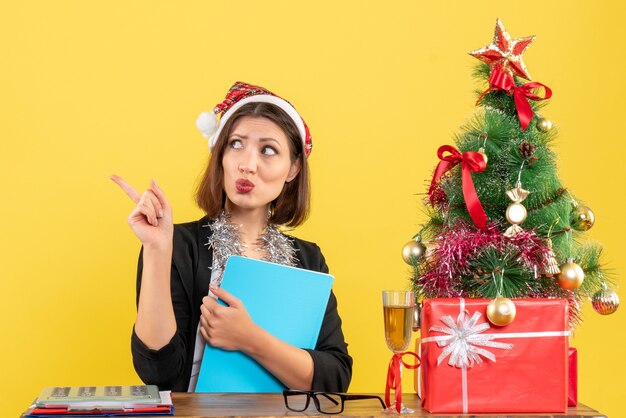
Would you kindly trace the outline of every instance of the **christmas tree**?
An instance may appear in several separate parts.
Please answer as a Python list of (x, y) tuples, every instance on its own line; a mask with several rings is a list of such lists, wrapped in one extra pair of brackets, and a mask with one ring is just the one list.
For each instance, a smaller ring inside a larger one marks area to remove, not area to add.
[[(486, 86), (477, 92), (478, 100), (475, 114), (455, 138), (456, 148), (447, 144), (438, 149), (439, 163), (434, 173), (425, 203), (429, 220), (403, 249), (403, 259), (413, 267), (412, 283), (418, 298), (479, 297), (494, 299), (492, 303), (506, 312), (512, 298), (527, 297), (536, 298), (555, 297), (568, 299), (572, 325), (580, 320), (581, 301), (592, 297), (594, 309), (603, 315), (614, 312), (619, 303), (614, 286), (600, 260), (602, 249), (600, 245), (585, 239), (585, 233), (594, 223), (594, 213), (561, 183), (557, 174), (556, 154), (549, 148), (558, 131), (552, 122), (538, 113), (552, 94), (547, 86), (531, 80), (521, 56), (535, 37), (511, 39), (498, 19), (492, 44), (469, 53), (481, 61), (473, 75)], [(514, 319), (514, 310), (512, 315), (489, 319), (503, 326)]]

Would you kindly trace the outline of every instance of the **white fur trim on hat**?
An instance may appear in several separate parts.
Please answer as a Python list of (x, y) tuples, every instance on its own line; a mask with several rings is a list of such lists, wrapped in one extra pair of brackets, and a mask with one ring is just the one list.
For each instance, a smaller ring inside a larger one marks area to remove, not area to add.
[(210, 150), (213, 149), (223, 127), (233, 113), (242, 106), (248, 103), (261, 102), (273, 104), (277, 106), (287, 113), (296, 125), (302, 141), (303, 147), (306, 143), (306, 132), (304, 123), (299, 114), (293, 106), (283, 99), (272, 95), (263, 94), (246, 97), (240, 100), (228, 109), (222, 116), (217, 124), (217, 129), (209, 136), (205, 135), (205, 131), (201, 128), (199, 122), (203, 114), (201, 114), (196, 123), (196, 124), (205, 137), (209, 137), (208, 145)]

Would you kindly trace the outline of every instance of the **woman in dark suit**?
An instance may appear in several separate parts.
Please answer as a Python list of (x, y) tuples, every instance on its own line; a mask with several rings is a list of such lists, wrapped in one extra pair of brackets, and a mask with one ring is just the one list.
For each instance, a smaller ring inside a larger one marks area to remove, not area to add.
[[(292, 104), (261, 87), (236, 82), (213, 112), (200, 114), (197, 126), (209, 140), (210, 156), (208, 165), (196, 194), (196, 201), (207, 215), (195, 222), (173, 225), (171, 205), (155, 181), (142, 195), (116, 175), (111, 178), (137, 203), (127, 221), (142, 244), (137, 280), (137, 316), (132, 335), (131, 345), (135, 369), (145, 383), (177, 391), (194, 391), (205, 344), (228, 350), (238, 350), (250, 356), (288, 387), (292, 389), (345, 392), (350, 384), (352, 364), (343, 335), (335, 297), (331, 292), (315, 350), (304, 350), (281, 341), (254, 324), (241, 301), (220, 287), (225, 262), (230, 255), (239, 255), (326, 273), (328, 269), (318, 245), (283, 234), (280, 227), (297, 227), (307, 218), (309, 207), (309, 175), (307, 161), (312, 145), (308, 128)], [(223, 300), (228, 306), (218, 305), (215, 298)]]

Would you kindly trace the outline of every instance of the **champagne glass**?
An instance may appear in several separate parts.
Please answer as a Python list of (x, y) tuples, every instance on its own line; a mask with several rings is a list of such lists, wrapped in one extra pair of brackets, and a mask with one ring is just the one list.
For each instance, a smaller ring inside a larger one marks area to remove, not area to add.
[[(411, 334), (413, 326), (413, 320), (415, 300), (414, 292), (410, 291), (382, 291), (385, 337), (386, 343), (389, 349), (395, 354), (405, 352), (409, 347), (411, 340)], [(401, 405), (401, 414), (413, 413), (415, 411), (403, 405)], [(386, 409), (389, 412), (396, 412), (395, 404)], [(400, 365), (400, 373), (402, 370), (402, 362)]]

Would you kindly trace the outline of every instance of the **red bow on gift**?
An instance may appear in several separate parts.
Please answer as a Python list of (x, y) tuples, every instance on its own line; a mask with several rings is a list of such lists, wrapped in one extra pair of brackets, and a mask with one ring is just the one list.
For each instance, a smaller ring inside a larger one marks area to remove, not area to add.
[[(432, 203), (438, 180), (448, 171), (459, 163), (462, 163), (462, 185), (464, 198), (469, 214), (474, 222), (479, 228), (484, 229), (487, 222), (487, 217), (476, 192), (471, 174), (471, 172), (481, 172), (485, 170), (486, 164), (482, 155), (477, 152), (469, 151), (462, 154), (452, 146), (448, 145), (443, 145), (438, 150), (437, 154), (440, 160), (432, 179), (429, 194)], [(443, 156), (444, 152), (448, 152), (452, 155)]]
[[(402, 406), (402, 395), (401, 378), (400, 365), (402, 364), (409, 369), (416, 369), (420, 366), (421, 360), (417, 354), (412, 352), (403, 352), (401, 353), (395, 353), (390, 361), (388, 369), (387, 380), (385, 394), (385, 402), (387, 407), (391, 407), (390, 398), (390, 389), (393, 388), (395, 395), (395, 406), (396, 410), (400, 415)], [(415, 364), (407, 364), (401, 359), (405, 355), (413, 355), (416, 359)]]
[[(481, 96), (478, 100), (477, 104), (482, 100), (485, 95), (491, 91), (502, 90), (513, 96), (518, 114), (518, 117), (523, 130), (526, 130), (533, 117), (533, 112), (528, 100), (543, 100), (551, 98), (552, 92), (550, 88), (538, 82), (533, 82), (527, 83), (521, 86), (516, 85), (512, 75), (510, 73), (503, 71), (501, 67), (496, 65), (492, 69), (489, 82), (490, 86)], [(531, 92), (531, 89), (543, 87), (545, 91), (544, 98)]]

